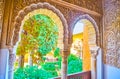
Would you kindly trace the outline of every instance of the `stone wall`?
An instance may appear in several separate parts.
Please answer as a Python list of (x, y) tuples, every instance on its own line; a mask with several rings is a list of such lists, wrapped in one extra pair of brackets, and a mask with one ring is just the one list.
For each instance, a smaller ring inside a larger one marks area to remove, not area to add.
[(104, 62), (105, 64), (120, 68), (120, 1), (118, 0), (105, 0), (104, 9), (104, 44), (103, 42), (104, 46)]

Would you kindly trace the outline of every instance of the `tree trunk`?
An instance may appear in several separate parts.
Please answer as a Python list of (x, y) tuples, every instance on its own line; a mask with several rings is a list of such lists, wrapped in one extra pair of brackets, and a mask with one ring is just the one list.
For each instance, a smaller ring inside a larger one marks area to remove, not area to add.
[(33, 66), (33, 58), (32, 57), (33, 53), (31, 52), (30, 52), (28, 60), (29, 66)]
[(24, 67), (24, 55), (20, 55), (19, 58), (18, 62), (19, 60), (19, 68), (22, 67)]

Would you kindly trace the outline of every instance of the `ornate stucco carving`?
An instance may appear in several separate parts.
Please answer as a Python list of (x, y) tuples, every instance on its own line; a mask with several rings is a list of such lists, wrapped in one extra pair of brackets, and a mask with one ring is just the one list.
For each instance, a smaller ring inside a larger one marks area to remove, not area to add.
[(110, 64), (113, 66), (115, 65), (116, 61), (116, 40), (115, 33), (112, 31), (108, 31), (107, 33), (106, 31), (105, 42), (105, 53), (106, 51), (105, 59), (106, 57), (105, 63)]
[[(113, 22), (114, 23), (117, 16), (116, 17), (117, 13), (117, 7), (116, 9), (117, 5), (113, 5), (116, 3), (112, 2), (111, 1), (113, 0), (109, 0), (107, 1), (106, 2), (106, 3), (104, 7), (105, 9), (104, 8), (105, 12), (104, 10), (105, 14), (104, 12), (105, 22), (105, 29), (109, 29), (110, 28), (111, 30), (112, 26)], [(109, 2), (109, 3), (108, 4), (108, 2)], [(110, 4), (110, 2), (111, 2), (111, 3)]]
[(100, 0), (62, 0), (76, 5), (92, 10), (100, 13), (102, 12), (102, 7), (101, 9), (102, 3), (102, 1)]
[(104, 22), (105, 20), (104, 24), (105, 28), (104, 26), (104, 42), (105, 40), (104, 45), (104, 53), (105, 51), (104, 56), (104, 60), (105, 64), (111, 65), (116, 67), (120, 68), (120, 7), (119, 9), (120, 5), (120, 1), (118, 0), (105, 0), (105, 4), (104, 11), (105, 11), (104, 16)]

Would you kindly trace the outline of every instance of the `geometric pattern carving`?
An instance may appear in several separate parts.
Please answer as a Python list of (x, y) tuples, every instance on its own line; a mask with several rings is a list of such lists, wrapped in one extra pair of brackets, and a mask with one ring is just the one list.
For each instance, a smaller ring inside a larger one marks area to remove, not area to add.
[[(13, 45), (15, 45), (17, 41), (18, 41), (20, 28), (22, 21), (26, 15), (30, 12), (41, 8), (42, 9), (48, 9), (52, 11), (56, 14), (57, 14), (57, 15), (60, 19), (61, 20), (63, 25), (64, 31), (63, 36), (64, 34), (63, 42), (66, 43), (65, 45), (69, 44), (68, 43), (68, 27), (67, 22), (62, 13), (57, 9), (53, 6), (48, 3), (38, 3), (36, 4), (32, 4), (28, 6), (26, 6), (22, 11), (21, 9), (15, 19), (14, 26), (15, 30), (14, 28), (14, 32), (12, 41)], [(64, 46), (64, 49), (67, 49), (67, 46)]]

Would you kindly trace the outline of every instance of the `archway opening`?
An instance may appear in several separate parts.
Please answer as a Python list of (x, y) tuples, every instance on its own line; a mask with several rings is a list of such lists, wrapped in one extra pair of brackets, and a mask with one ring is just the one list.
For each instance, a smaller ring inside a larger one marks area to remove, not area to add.
[[(14, 75), (14, 79), (21, 79), (21, 74), (23, 78), (41, 78), (45, 79), (55, 77), (61, 75), (60, 73), (61, 67), (61, 60), (62, 58), (57, 55), (62, 53), (59, 52), (61, 51), (59, 50), (64, 49), (63, 44), (63, 26), (62, 22), (59, 17), (55, 13), (50, 10), (46, 9), (37, 9), (39, 10), (35, 10), (27, 14), (24, 18), (22, 22), (22, 24), (20, 28), (19, 39), (15, 47), (15, 51), (19, 57), (17, 61), (17, 63), (13, 64), (16, 66), (13, 68), (21, 67), (15, 71)], [(41, 58), (43, 60), (44, 62), (41, 62)], [(30, 73), (33, 71), (36, 71), (32, 73)], [(18, 64), (18, 60), (20, 60), (19, 62)], [(41, 56), (42, 54), (42, 58)], [(19, 63), (19, 67), (18, 65)], [(26, 72), (27, 70), (28, 72)], [(30, 72), (28, 71), (32, 71)], [(47, 51), (49, 52), (46, 52)], [(30, 66), (27, 66), (28, 65)], [(28, 75), (25, 75), (26, 74)], [(35, 75), (32, 75), (33, 74)]]
[[(84, 71), (90, 71), (91, 69), (91, 53), (90, 49), (93, 47), (97, 46), (96, 43), (96, 32), (93, 24), (87, 19), (79, 19), (74, 25), (74, 27), (72, 35), (72, 42), (70, 55), (71, 54), (75, 56), (79, 59), (77, 63), (74, 65), (77, 67), (74, 67), (74, 71), (75, 69), (74, 73)], [(68, 64), (69, 65), (69, 61)], [(69, 68), (69, 66), (67, 67)]]

